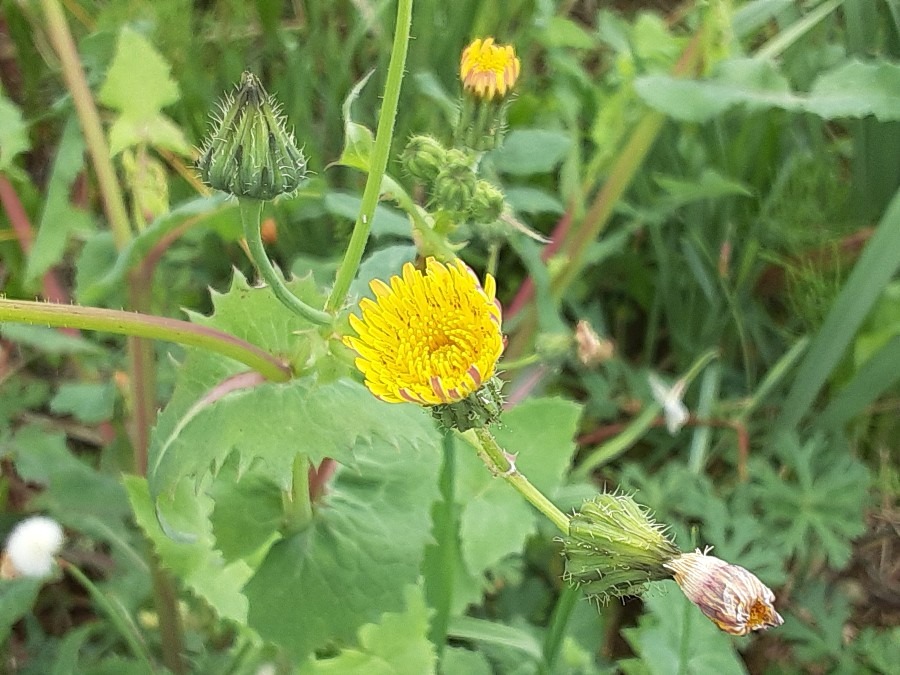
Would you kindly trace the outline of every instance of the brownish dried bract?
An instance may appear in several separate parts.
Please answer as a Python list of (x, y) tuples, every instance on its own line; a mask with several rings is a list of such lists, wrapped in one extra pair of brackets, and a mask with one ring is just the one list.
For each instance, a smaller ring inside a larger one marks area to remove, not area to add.
[(680, 556), (664, 565), (674, 572), (675, 580), (689, 599), (725, 633), (742, 636), (751, 632), (781, 625), (784, 621), (774, 608), (775, 594), (748, 570), (697, 550)]
[(613, 355), (615, 350), (612, 342), (598, 335), (587, 321), (581, 320), (576, 324), (575, 337), (578, 359), (585, 366), (592, 367), (608, 361)]

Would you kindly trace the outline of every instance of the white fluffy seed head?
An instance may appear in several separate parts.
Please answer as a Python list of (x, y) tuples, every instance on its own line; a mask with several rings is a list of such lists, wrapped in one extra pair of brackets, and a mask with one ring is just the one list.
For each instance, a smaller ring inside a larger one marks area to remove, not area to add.
[(41, 516), (36, 516), (24, 520), (15, 527), (7, 539), (5, 552), (8, 560), (19, 575), (31, 577), (44, 577), (49, 575), (53, 567), (54, 557), (62, 547), (64, 537), (62, 527), (53, 519)]

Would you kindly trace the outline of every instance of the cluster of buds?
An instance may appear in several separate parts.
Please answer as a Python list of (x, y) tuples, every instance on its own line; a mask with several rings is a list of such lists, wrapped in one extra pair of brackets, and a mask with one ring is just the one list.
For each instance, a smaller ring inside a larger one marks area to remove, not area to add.
[(288, 131), (278, 103), (265, 90), (259, 79), (250, 72), (244, 72), (235, 93), (227, 95), (220, 103), (220, 116), (215, 119), (215, 127), (201, 150), (198, 166), (202, 179), (207, 185), (235, 196), (260, 200), (269, 200), (281, 195), (294, 193), (306, 178), (306, 161), (302, 152), (297, 148), (292, 133)]
[(496, 186), (478, 177), (475, 168), (476, 158), (470, 151), (446, 148), (436, 139), (427, 135), (416, 135), (411, 138), (401, 156), (401, 161), (406, 171), (423, 184), (428, 195), (430, 208), (446, 213), (457, 222), (470, 222), (479, 226), (489, 226), (497, 221), (503, 213), (505, 202), (503, 194)]
[(666, 534), (666, 528), (656, 523), (646, 508), (638, 505), (629, 495), (606, 493), (587, 501), (571, 519), (569, 534), (563, 539), (567, 579), (582, 588), (591, 597), (603, 602), (612, 597), (641, 594), (649, 582), (674, 578), (686, 597), (723, 631), (733, 635), (740, 635), (781, 625), (784, 621), (774, 608), (775, 595), (757, 577), (747, 570), (700, 551), (682, 553)]

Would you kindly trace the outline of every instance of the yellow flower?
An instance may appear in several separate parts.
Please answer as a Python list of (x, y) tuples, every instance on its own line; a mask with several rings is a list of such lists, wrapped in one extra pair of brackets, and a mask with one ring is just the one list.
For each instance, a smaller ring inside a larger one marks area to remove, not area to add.
[(683, 554), (663, 565), (674, 572), (675, 580), (688, 598), (692, 602), (723, 631), (730, 634), (741, 636), (753, 631), (782, 625), (783, 620), (774, 607), (775, 594), (754, 575), (743, 567), (731, 564), (698, 550), (692, 553)]
[(351, 315), (350, 322), (358, 337), (346, 336), (344, 342), (358, 353), (356, 364), (365, 377), (365, 384), (374, 395), (387, 402), (410, 402), (430, 406), (454, 403), (465, 399), (484, 385), (493, 375), (504, 345), (501, 330), (501, 307), (495, 298), (496, 286), (493, 277), (487, 274), (483, 289), (472, 271), (459, 260), (445, 265), (429, 257), (424, 274), (409, 263), (403, 266), (402, 277), (392, 276), (389, 285), (377, 279), (370, 283), (376, 300), (364, 299), (360, 304), (362, 318)]
[(462, 53), (460, 71), (460, 76), (465, 90), (483, 99), (502, 98), (512, 89), (520, 73), (520, 63), (512, 46), (495, 45), (493, 38), (475, 39)]

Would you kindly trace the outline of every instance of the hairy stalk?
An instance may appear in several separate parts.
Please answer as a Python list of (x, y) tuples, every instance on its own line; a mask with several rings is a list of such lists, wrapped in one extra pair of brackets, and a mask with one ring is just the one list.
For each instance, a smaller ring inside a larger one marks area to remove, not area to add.
[(386, 170), (391, 144), (407, 53), (411, 21), (413, 0), (398, 0), (396, 26), (380, 115), (359, 214), (344, 258), (338, 271), (333, 289), (326, 303), (326, 311), (335, 312), (341, 308), (360, 264), (368, 239), (371, 224), (380, 195), (382, 179)]
[(71, 327), (166, 341), (202, 348), (229, 357), (252, 368), (270, 380), (280, 382), (288, 381), (292, 375), (289, 366), (258, 347), (220, 330), (175, 319), (116, 310), (15, 300), (0, 298), (0, 320), (57, 327)]
[(303, 454), (297, 454), (294, 459), (292, 469), (292, 483), (290, 492), (284, 495), (284, 513), (286, 529), (290, 532), (298, 532), (307, 528), (312, 520), (313, 515), (310, 494), (310, 462), (308, 456)]
[(251, 257), (259, 272), (279, 301), (298, 315), (311, 322), (320, 325), (329, 325), (333, 320), (332, 314), (311, 307), (294, 295), (286, 286), (280, 274), (271, 263), (265, 250), (261, 236), (261, 216), (263, 205), (262, 201), (246, 198), (238, 198), (239, 206), (242, 220), (244, 236), (247, 242)]
[(485, 428), (468, 430), (462, 434), (478, 451), (479, 456), (491, 472), (502, 478), (521, 494), (524, 498), (549, 519), (564, 535), (569, 533), (569, 517), (560, 510), (523, 475), (519, 472), (514, 463), (510, 461), (510, 456), (499, 445), (489, 430)]

